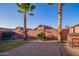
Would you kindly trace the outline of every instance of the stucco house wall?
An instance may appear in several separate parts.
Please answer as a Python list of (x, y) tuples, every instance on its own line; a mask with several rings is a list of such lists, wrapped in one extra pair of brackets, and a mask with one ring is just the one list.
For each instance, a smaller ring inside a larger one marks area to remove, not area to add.
[(69, 33), (79, 33), (79, 26), (73, 26), (75, 27), (71, 27), (69, 31)]
[(68, 36), (68, 40), (71, 41), (73, 40), (71, 39), (78, 39), (79, 37), (79, 24), (75, 25), (71, 27), (70, 27)]
[(75, 28), (75, 33), (79, 33), (79, 26), (78, 26), (76, 27)]
[(73, 33), (73, 28), (70, 28), (69, 31), (69, 33)]

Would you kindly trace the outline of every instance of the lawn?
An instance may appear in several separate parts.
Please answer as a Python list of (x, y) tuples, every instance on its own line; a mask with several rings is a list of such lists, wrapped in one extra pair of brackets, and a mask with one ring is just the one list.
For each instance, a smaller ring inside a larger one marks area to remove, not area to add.
[(0, 52), (6, 51), (14, 48), (22, 45), (28, 42), (21, 40), (8, 40), (6, 41), (0, 41)]

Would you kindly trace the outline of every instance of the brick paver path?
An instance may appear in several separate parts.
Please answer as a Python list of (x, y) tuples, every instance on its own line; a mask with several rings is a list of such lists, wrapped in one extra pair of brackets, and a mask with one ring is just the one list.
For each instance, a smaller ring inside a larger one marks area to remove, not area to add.
[(30, 42), (32, 43), (28, 43), (21, 46), (13, 49), (9, 51), (3, 52), (5, 53), (9, 56), (60, 56), (61, 54), (59, 43), (55, 42)]

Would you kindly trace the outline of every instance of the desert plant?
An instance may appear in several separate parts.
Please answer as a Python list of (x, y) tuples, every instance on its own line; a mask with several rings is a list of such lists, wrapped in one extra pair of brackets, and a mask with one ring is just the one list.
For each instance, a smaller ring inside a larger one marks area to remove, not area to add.
[(37, 35), (39, 39), (44, 40), (45, 38), (45, 36), (43, 32), (38, 33)]

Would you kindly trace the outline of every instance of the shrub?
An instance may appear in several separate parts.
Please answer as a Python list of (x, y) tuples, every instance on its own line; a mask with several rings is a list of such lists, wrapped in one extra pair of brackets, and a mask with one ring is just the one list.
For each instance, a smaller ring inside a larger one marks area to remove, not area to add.
[(4, 40), (8, 40), (13, 38), (11, 37), (15, 34), (12, 32), (3, 32), (1, 35), (1, 39)]
[(45, 38), (45, 36), (43, 32), (41, 32), (37, 34), (38, 38), (40, 38), (42, 40), (46, 39)]

